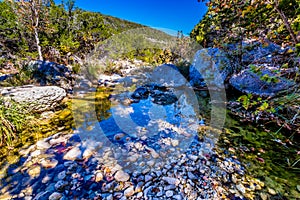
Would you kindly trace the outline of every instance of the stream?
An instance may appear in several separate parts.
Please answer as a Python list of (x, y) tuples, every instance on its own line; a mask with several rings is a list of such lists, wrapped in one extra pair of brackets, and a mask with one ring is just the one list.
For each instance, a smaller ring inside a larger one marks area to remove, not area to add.
[[(37, 199), (61, 199), (73, 199), (79, 197), (87, 199), (120, 199), (125, 198), (139, 199), (172, 197), (178, 199), (298, 199), (300, 190), (299, 163), (297, 163), (297, 146), (283, 142), (284, 136), (277, 132), (277, 138), (282, 138), (282, 142), (273, 138), (274, 130), (268, 132), (261, 127), (250, 124), (243, 124), (227, 113), (224, 128), (217, 130), (210, 126), (211, 121), (210, 116), (212, 105), (207, 92), (195, 91), (188, 87), (171, 87), (143, 82), (140, 86), (132, 85), (125, 87), (103, 87), (91, 88), (90, 92), (80, 91), (69, 101), (66, 108), (55, 115), (51, 122), (51, 133), (45, 134), (26, 142), (26, 148), (20, 144), (18, 148), (11, 152), (2, 150), (4, 161), (1, 168), (3, 172), (0, 187), (2, 195), (0, 199), (22, 199), (26, 197)], [(294, 160), (287, 161), (284, 156), (294, 154)], [(4, 159), (11, 157), (13, 153), (13, 159)]]

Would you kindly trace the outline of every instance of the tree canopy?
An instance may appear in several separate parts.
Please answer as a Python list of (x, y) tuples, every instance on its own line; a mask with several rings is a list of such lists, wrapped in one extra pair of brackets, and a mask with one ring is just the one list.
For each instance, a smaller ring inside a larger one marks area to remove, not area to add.
[(0, 55), (4, 55), (9, 58), (16, 56), (44, 59), (60, 62), (68, 62), (69, 55), (76, 54), (80, 57), (84, 57), (87, 53), (91, 51), (97, 43), (106, 39), (113, 35), (129, 29), (143, 27), (141, 25), (101, 14), (101, 13), (85, 11), (76, 7), (73, 0), (64, 1), (60, 4), (55, 4), (53, 0), (2, 0), (0, 4)]
[(279, 44), (285, 43), (286, 44), (299, 45), (299, 35), (297, 39), (297, 34), (300, 34), (300, 0), (268, 0), (264, 1), (258, 0), (213, 0), (207, 1), (201, 0), (208, 6), (208, 10), (206, 14), (199, 24), (194, 28), (190, 35), (201, 44), (204, 46), (218, 46), (223, 43), (233, 43), (241, 40), (241, 38), (248, 39), (256, 39), (262, 41), (266, 39)]

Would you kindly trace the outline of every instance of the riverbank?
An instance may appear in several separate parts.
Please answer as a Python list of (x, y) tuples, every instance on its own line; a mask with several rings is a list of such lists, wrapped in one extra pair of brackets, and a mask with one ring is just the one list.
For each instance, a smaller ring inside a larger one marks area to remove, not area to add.
[[(121, 76), (111, 80), (107, 76), (98, 83), (110, 86), (105, 88), (95, 86), (97, 93), (75, 91), (80, 95), (69, 102), (74, 106), (70, 108), (66, 107), (51, 120), (59, 124), (56, 128), (63, 127), (67, 130), (79, 123), (87, 132), (81, 133), (82, 129), (55, 132), (55, 126), (48, 129), (54, 136), (47, 137), (29, 147), (16, 151), (21, 153), (20, 157), (16, 157), (15, 161), (6, 168), (8, 173), (3, 180), (1, 191), (6, 199), (31, 198), (71, 199), (77, 197), (81, 197), (86, 199), (99, 198), (109, 199), (113, 198), (128, 199), (167, 198), (172, 196), (178, 199), (217, 199), (268, 199), (285, 198), (292, 199), (298, 195), (297, 186), (297, 179), (291, 179), (297, 172), (290, 171), (283, 175), (284, 168), (272, 168), (275, 149), (268, 149), (276, 143), (262, 133), (262, 140), (258, 140), (256, 128), (250, 130), (254, 140), (247, 139), (249, 133), (236, 131), (245, 129), (243, 124), (235, 122), (234, 126), (225, 127), (225, 132), (220, 135), (219, 143), (213, 148), (205, 138), (206, 132), (206, 126), (200, 126), (201, 131), (192, 138), (188, 147), (182, 148), (179, 141), (169, 135), (161, 135), (162, 130), (150, 132), (156, 137), (142, 138), (132, 136), (121, 130), (109, 129), (115, 132), (109, 135), (110, 146), (103, 146), (103, 141), (89, 149), (85, 142), (81, 139), (84, 134), (93, 133), (95, 123), (100, 122), (101, 127), (116, 127), (110, 119), (118, 119), (116, 111), (118, 106), (124, 109), (130, 107), (135, 111), (144, 109), (147, 115), (151, 115), (151, 112), (160, 113), (152, 110), (147, 111), (146, 107), (157, 105), (165, 106), (172, 110), (170, 105), (177, 104), (179, 98), (173, 98), (181, 92), (158, 86), (132, 87), (130, 84), (133, 77), (140, 77), (136, 74), (128, 77), (124, 80)], [(204, 91), (199, 91), (196, 95), (202, 107), (207, 109), (208, 113), (201, 113), (205, 117), (209, 116), (210, 106), (208, 97), (204, 98)], [(131, 119), (143, 126), (147, 117), (140, 114), (131, 115)], [(146, 68), (147, 73), (139, 70), (145, 78), (150, 71)], [(80, 114), (76, 116), (76, 106), (80, 106)], [(129, 84), (125, 87), (116, 86), (121, 83)], [(145, 84), (146, 79), (140, 78), (140, 83)], [(206, 125), (198, 117), (199, 125)], [(77, 118), (76, 123), (72, 122), (72, 116)], [(16, 182), (20, 178), (27, 180), (23, 182)], [(287, 155), (294, 150), (290, 146)], [(266, 142), (270, 142), (264, 148), (260, 149)], [(93, 113), (96, 120), (90, 120)], [(280, 156), (285, 147), (276, 155)], [(163, 128), (171, 128), (163, 124)], [(161, 151), (162, 147), (169, 151)], [(64, 122), (70, 125), (65, 127)], [(268, 151), (263, 155), (262, 151)], [(269, 178), (264, 177), (267, 173)], [(92, 85), (90, 91), (94, 90)], [(118, 123), (119, 128), (123, 126)], [(175, 132), (179, 130), (172, 128)], [(277, 175), (273, 177), (272, 172)], [(160, 142), (159, 138), (164, 138)], [(160, 146), (150, 146), (154, 144)]]

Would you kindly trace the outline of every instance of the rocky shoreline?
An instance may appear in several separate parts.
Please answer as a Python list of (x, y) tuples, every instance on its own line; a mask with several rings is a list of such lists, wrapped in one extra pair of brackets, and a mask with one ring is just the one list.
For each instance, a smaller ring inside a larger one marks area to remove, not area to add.
[(173, 157), (164, 158), (165, 164), (156, 161), (163, 156), (154, 150), (149, 151), (150, 147), (138, 142), (128, 142), (127, 146), (131, 146), (129, 151), (143, 153), (143, 157), (148, 157), (147, 162), (136, 162), (140, 158), (128, 157), (126, 162), (133, 163), (139, 163), (140, 167), (147, 166), (143, 171), (137, 170), (127, 170), (115, 160), (119, 153), (114, 149), (107, 148), (102, 151), (92, 151), (83, 147), (83, 144), (78, 134), (70, 134), (60, 133), (40, 141), (19, 153), (23, 155), (18, 164), (9, 167), (7, 177), (2, 182), (0, 199), (48, 199), (52, 200), (61, 199), (176, 199), (187, 199), (191, 200), (198, 199), (252, 199), (255, 191), (261, 190), (264, 185), (258, 180), (254, 179), (250, 180), (245, 175), (244, 169), (239, 161), (234, 157), (223, 157), (212, 151), (210, 145), (196, 138), (186, 152)]
[[(107, 137), (113, 145), (105, 145), (98, 141), (89, 148), (88, 142), (83, 139), (84, 133), (79, 129), (68, 132), (61, 132), (39, 141), (28, 148), (20, 150), (21, 157), (17, 163), (6, 166), (7, 174), (1, 178), (0, 191), (0, 199), (53, 200), (64, 199), (103, 199), (107, 200), (120, 199), (174, 199), (178, 200), (223, 199), (239, 200), (244, 199), (258, 199), (267, 200), (272, 195), (276, 195), (276, 190), (269, 188), (264, 188), (264, 182), (247, 175), (245, 167), (235, 156), (229, 153), (220, 153), (218, 146), (214, 146), (197, 133), (190, 138), (188, 145), (182, 148), (180, 134), (187, 136), (186, 130), (181, 130), (171, 123), (166, 123), (158, 120), (148, 129), (153, 129), (145, 136), (128, 135), (125, 131), (112, 134)], [(156, 104), (153, 111), (159, 113), (163, 105), (169, 108), (175, 103), (174, 109), (181, 106), (178, 113), (172, 113), (182, 120), (184, 115), (188, 120), (178, 121), (187, 127), (192, 126), (189, 120), (198, 117), (186, 102), (189, 96), (181, 99), (183, 93), (178, 88), (188, 88), (197, 81), (198, 86), (205, 86), (204, 77), (195, 72), (195, 68), (190, 68), (190, 82), (182, 76), (174, 65), (164, 65), (155, 69), (148, 67), (135, 68), (129, 62), (121, 62), (119, 68), (122, 74), (100, 75), (96, 83), (100, 86), (108, 87), (112, 89), (120, 87), (124, 90), (122, 94), (110, 95), (110, 101), (116, 101), (120, 106), (116, 111), (123, 114), (129, 106), (148, 99), (150, 103)], [(37, 112), (44, 112), (55, 107), (67, 95), (65, 91), (77, 95), (76, 93), (83, 95), (94, 90), (93, 86), (94, 82), (79, 76), (71, 77), (71, 70), (66, 67), (51, 63), (39, 61), (31, 65), (33, 71), (39, 70), (40, 75), (35, 77), (42, 87), (30, 86), (29, 103), (36, 101), (35, 96), (42, 100), (40, 104), (44, 105), (43, 98), (55, 97), (44, 110), (38, 109)], [(223, 69), (223, 73), (215, 80), (223, 80), (228, 79), (227, 71), (230, 66), (224, 66), (224, 55), (215, 48), (198, 55), (199, 62), (211, 56), (217, 59), (212, 69)], [(267, 88), (268, 92), (272, 95), (293, 85), (288, 83), (277, 74), (265, 72), (271, 76), (278, 76), (280, 86), (276, 88)], [(247, 68), (248, 82), (258, 83), (257, 87), (260, 88), (260, 84), (265, 85), (266, 81), (261, 79), (260, 75)], [(25, 92), (21, 89), (9, 88), (0, 91), (2, 96), (17, 98)], [(267, 54), (260, 56), (264, 57), (275, 52), (266, 48)], [(35, 89), (41, 90), (41, 95), (35, 95)], [(199, 121), (200, 126), (205, 127), (204, 121)], [(128, 90), (133, 86), (137, 87), (132, 92)], [(258, 95), (265, 93), (261, 90), (256, 91)], [(41, 107), (31, 105), (32, 109)], [(197, 128), (192, 127), (193, 131), (197, 132)], [(43, 86), (52, 84), (60, 86)], [(238, 86), (245, 84), (238, 82)], [(179, 123), (175, 119), (174, 124)], [(250, 94), (254, 92), (247, 90)], [(77, 83), (73, 80), (77, 78)]]

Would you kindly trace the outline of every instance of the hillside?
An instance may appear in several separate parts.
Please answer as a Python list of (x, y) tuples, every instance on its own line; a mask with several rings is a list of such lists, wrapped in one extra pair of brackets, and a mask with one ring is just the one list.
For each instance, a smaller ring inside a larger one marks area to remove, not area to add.
[[(72, 64), (72, 56), (76, 56), (80, 58), (84, 58), (85, 54), (91, 51), (98, 42), (103, 41), (113, 35), (131, 29), (144, 27), (145, 26), (99, 13), (86, 11), (79, 8), (69, 7), (73, 5), (62, 4), (57, 5), (52, 1), (47, 5), (39, 5), (38, 10), (38, 15), (34, 16), (30, 11), (30, 4), (15, 3), (12, 1), (5, 0), (0, 2), (0, 65), (4, 65), (7, 61), (16, 62), (17, 58), (25, 58), (34, 59), (38, 58), (37, 44), (35, 34), (38, 34), (39, 44), (41, 48), (42, 57), (46, 60), (54, 61), (67, 64)], [(31, 24), (34, 19), (38, 20), (38, 24)]]

